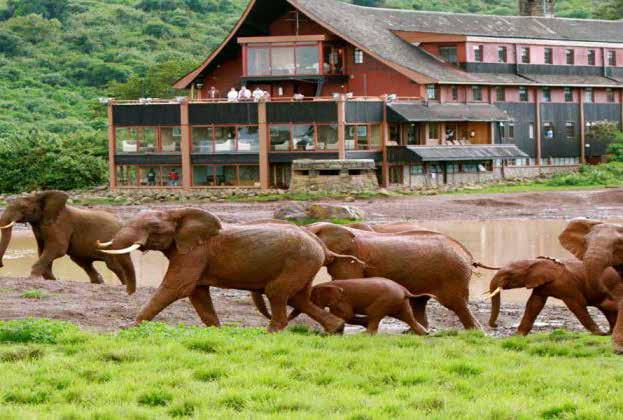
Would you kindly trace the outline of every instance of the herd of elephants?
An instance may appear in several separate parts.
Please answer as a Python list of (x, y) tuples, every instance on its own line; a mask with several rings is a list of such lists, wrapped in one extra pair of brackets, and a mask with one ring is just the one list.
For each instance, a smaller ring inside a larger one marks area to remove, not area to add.
[[(132, 294), (136, 288), (136, 277), (130, 253), (134, 251), (160, 251), (169, 259), (169, 266), (160, 286), (138, 315), (133, 325), (151, 320), (175, 300), (188, 298), (206, 326), (220, 326), (210, 295), (210, 287), (250, 291), (257, 310), (270, 319), (269, 332), (282, 331), (292, 319), (302, 312), (315, 320), (329, 333), (342, 333), (345, 323), (364, 326), (371, 335), (377, 332), (380, 321), (387, 316), (403, 320), (414, 334), (427, 334), (426, 305), (431, 298), (455, 313), (466, 329), (480, 329), (480, 325), (469, 309), (469, 282), (476, 268), (497, 270), (487, 295), (492, 301), (490, 326), (495, 327), (500, 308), (502, 289), (525, 288), (533, 290), (517, 332), (528, 334), (549, 296), (561, 299), (587, 330), (595, 334), (604, 335), (587, 310), (588, 305), (598, 308), (608, 320), (616, 352), (623, 351), (623, 301), (623, 225), (580, 219), (572, 220), (560, 236), (560, 243), (577, 258), (562, 261), (547, 257), (513, 262), (502, 268), (489, 267), (477, 261), (463, 245), (449, 236), (422, 228), (412, 223), (338, 225), (330, 223), (319, 223), (304, 227), (277, 220), (263, 220), (239, 224), (225, 224), (211, 213), (195, 208), (144, 211), (123, 225), (112, 213), (67, 206), (68, 194), (58, 191), (46, 191), (10, 199), (0, 218), (0, 265), (11, 240), (12, 228), (17, 222), (31, 225), (37, 243), (39, 258), (32, 268), (31, 276), (54, 280), (52, 266), (55, 259), (67, 255), (87, 273), (92, 283), (104, 283), (92, 264), (102, 260)], [(314, 286), (314, 278), (324, 265), (334, 281)], [(287, 306), (294, 308), (288, 317)]]

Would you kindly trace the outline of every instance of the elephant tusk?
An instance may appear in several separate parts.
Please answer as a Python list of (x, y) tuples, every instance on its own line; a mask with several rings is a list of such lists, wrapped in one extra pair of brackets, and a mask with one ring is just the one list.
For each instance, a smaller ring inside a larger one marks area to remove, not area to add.
[(17, 223), (14, 221), (5, 226), (1, 227), (0, 226), (0, 230), (8, 229), (14, 226)]
[(492, 298), (501, 293), (502, 289), (503, 288), (499, 287), (494, 291), (489, 293), (490, 292), (485, 292), (483, 295), (484, 298)]
[(133, 245), (127, 248), (119, 250), (102, 250), (103, 253), (111, 255), (120, 255), (129, 254), (139, 249), (142, 245), (140, 244), (133, 244)]
[(105, 248), (109, 248), (113, 243), (113, 241), (103, 243), (98, 240), (96, 243), (97, 247), (101, 249)]

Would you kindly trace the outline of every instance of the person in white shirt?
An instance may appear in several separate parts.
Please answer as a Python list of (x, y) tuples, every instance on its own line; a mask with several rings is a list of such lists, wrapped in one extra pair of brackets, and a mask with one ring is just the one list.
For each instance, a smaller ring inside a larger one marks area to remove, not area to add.
[(261, 89), (258, 87), (255, 89), (254, 90), (252, 95), (255, 102), (259, 102), (265, 96), (265, 92)]
[(233, 87), (232, 87), (227, 96), (228, 102), (237, 102), (239, 95), (239, 94), (235, 88)]
[(243, 85), (241, 88), (240, 93), (239, 91), (238, 99), (242, 101), (251, 100), (252, 96), (252, 92), (245, 86)]

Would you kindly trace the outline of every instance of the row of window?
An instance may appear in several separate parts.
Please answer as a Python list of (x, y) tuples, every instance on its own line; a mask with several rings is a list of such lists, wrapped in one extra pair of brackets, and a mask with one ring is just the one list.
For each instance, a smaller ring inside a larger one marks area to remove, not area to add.
[[(284, 125), (269, 125), (270, 150), (277, 152), (299, 151), (306, 152), (338, 150), (338, 127), (334, 124), (284, 124)], [(192, 153), (204, 154), (237, 152), (246, 153), (259, 153), (259, 126), (203, 126), (191, 128), (191, 137)], [(181, 149), (181, 127), (131, 127), (129, 128), (116, 128), (116, 149), (118, 153), (179, 153)], [(361, 124), (345, 126), (345, 150), (377, 150), (381, 148), (381, 126), (377, 124)]]
[[(511, 122), (509, 123), (499, 123), (500, 134), (502, 138), (511, 140), (515, 138), (515, 124)], [(556, 125), (552, 122), (543, 122), (543, 138), (546, 140), (553, 140), (556, 136)], [(566, 121), (564, 129), (564, 137), (575, 140), (577, 131), (576, 128), (576, 123), (571, 121)], [(535, 126), (533, 122), (530, 122), (528, 126), (528, 140), (535, 140)]]
[[(191, 185), (199, 187), (230, 187), (234, 186), (249, 187), (259, 187), (259, 165), (193, 165)], [(116, 168), (117, 185), (121, 187), (165, 187), (176, 188), (182, 186), (182, 169), (178, 166), (147, 166), (121, 165)]]
[[(457, 57), (456, 47), (442, 47), (440, 51), (441, 56), (449, 62), (456, 63), (456, 55)], [(532, 61), (532, 53), (530, 47), (521, 47), (519, 51), (519, 62), (523, 64), (530, 64)], [(567, 48), (564, 52), (565, 62), (566, 65), (575, 65), (577, 53), (575, 49), (571, 48)], [(508, 63), (508, 47), (504, 46), (497, 46), (497, 63)], [(485, 45), (477, 45), (473, 47), (474, 62), (484, 62), (484, 55)], [(554, 48), (544, 48), (544, 53), (543, 62), (550, 65), (554, 64)], [(616, 56), (616, 51), (609, 49), (606, 53), (606, 62), (608, 66), (614, 67), (617, 65)], [(587, 58), (586, 63), (581, 63), (591, 66), (597, 65), (596, 59), (597, 55), (594, 49), (587, 50)]]
[[(428, 100), (439, 100), (439, 85), (427, 85), (427, 96)], [(495, 92), (495, 98), (497, 102), (505, 102), (507, 97), (506, 93), (507, 89), (501, 85), (494, 88)], [(471, 87), (472, 101), (483, 101), (483, 87), (475, 85)], [(584, 88), (584, 102), (591, 103), (595, 102), (595, 92), (593, 88)], [(549, 86), (541, 88), (543, 102), (552, 102), (552, 90)], [(519, 101), (524, 102), (529, 102), (529, 91), (528, 87), (519, 87)], [(616, 103), (616, 94), (614, 88), (606, 88), (606, 101), (609, 103)], [(564, 102), (574, 102), (573, 88), (567, 87), (564, 90)], [(450, 88), (451, 101), (459, 101), (459, 90), (458, 86), (454, 85)]]

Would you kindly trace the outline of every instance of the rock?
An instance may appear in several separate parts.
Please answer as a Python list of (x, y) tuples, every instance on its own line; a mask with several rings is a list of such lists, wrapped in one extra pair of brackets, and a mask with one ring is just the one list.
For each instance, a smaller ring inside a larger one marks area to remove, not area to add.
[(310, 204), (305, 211), (310, 218), (322, 220), (338, 219), (347, 220), (363, 220), (365, 217), (365, 212), (357, 207), (316, 203), (314, 204)]
[(308, 217), (305, 207), (303, 205), (296, 203), (291, 203), (279, 207), (274, 211), (273, 217), (278, 220), (302, 220)]
[(344, 201), (347, 202), (351, 203), (356, 201), (355, 197), (349, 196), (345, 198)]

